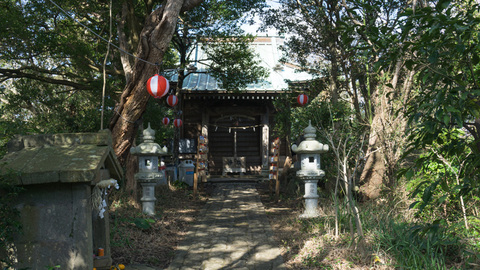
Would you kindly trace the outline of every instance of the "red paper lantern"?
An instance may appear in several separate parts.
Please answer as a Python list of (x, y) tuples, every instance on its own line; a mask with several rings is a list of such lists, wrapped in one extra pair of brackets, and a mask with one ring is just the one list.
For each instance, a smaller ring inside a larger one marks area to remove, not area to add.
[(168, 96), (167, 100), (167, 104), (172, 107), (176, 106), (178, 104), (178, 100), (177, 96), (173, 95), (169, 95), (171, 96)]
[(162, 121), (165, 126), (169, 124), (170, 120), (168, 117), (164, 117), (162, 120)]
[(177, 128), (182, 126), (182, 120), (180, 119), (175, 119), (174, 122), (174, 126), (177, 127)]
[(308, 96), (304, 94), (300, 94), (297, 98), (297, 102), (302, 106), (303, 106), (308, 103)]
[(157, 74), (156, 74), (150, 78), (147, 82), (147, 90), (149, 94), (155, 98), (160, 98), (164, 96), (168, 93), (169, 87), (169, 83), (167, 79)]

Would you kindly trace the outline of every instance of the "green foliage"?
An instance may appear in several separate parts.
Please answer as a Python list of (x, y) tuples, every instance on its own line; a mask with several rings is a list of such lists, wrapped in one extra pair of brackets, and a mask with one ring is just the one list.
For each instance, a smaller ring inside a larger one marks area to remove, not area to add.
[[(308, 125), (308, 121), (311, 120), (313, 126), (317, 127), (317, 140), (325, 144), (330, 144), (330, 139), (324, 136), (330, 135), (336, 144), (341, 140), (350, 144), (356, 144), (361, 142), (361, 138), (365, 131), (363, 126), (353, 120), (353, 111), (347, 102), (338, 102), (335, 107), (327, 100), (316, 98), (310, 102), (307, 106), (292, 108), (290, 111), (292, 120), (291, 127), (291, 131), (292, 141), (297, 141), (297, 145), (302, 139), (303, 131)], [(334, 183), (338, 174), (335, 154), (331, 151), (322, 154), (322, 168), (326, 173), (326, 177), (322, 181)], [(353, 152), (348, 162), (352, 162), (356, 156)], [(359, 146), (354, 148), (354, 152), (363, 151)], [(346, 148), (350, 149), (350, 145)]]
[[(42, 133), (61, 132), (95, 131), (100, 128), (100, 115), (102, 79), (100, 73), (107, 44), (87, 31), (60, 10), (47, 1), (28, 1), (0, 0), (0, 15), (7, 21), (0, 26), (0, 43), (4, 51), (0, 56), (0, 98), (2, 102), (2, 120), (17, 123), (24, 127), (19, 133), (34, 132)], [(61, 3), (64, 9), (74, 12), (82, 23), (97, 33), (102, 33), (108, 21), (107, 16), (93, 16), (96, 12), (100, 14), (108, 10), (108, 6), (94, 1), (88, 1), (88, 4), (80, 5), (73, 1), (65, 1)], [(111, 109), (114, 104), (113, 90), (124, 84), (124, 80), (115, 70), (120, 58), (113, 56), (107, 63), (106, 107)], [(107, 110), (106, 119), (111, 115), (111, 110)]]
[(414, 14), (408, 16), (405, 26), (409, 28), (413, 25), (418, 25), (414, 30), (409, 30), (421, 38), (413, 43), (409, 43), (409, 48), (416, 55), (408, 62), (408, 67), (418, 71), (417, 79), (420, 87), (416, 96), (409, 105), (408, 111), (412, 122), (421, 122), (416, 131), (424, 144), (430, 144), (435, 137), (430, 135), (439, 133), (442, 129), (454, 126), (461, 128), (465, 126), (471, 133), (469, 123), (480, 116), (480, 106), (477, 102), (480, 91), (476, 78), (479, 72), (478, 54), (480, 50), (478, 30), (480, 23), (480, 18), (476, 12), (478, 5), (467, 6), (463, 7), (458, 4), (445, 5), (445, 2), (440, 1), (436, 8), (425, 8), (418, 11)]
[(280, 8), (267, 10), (263, 15), (265, 27), (273, 26), (282, 34), (289, 34), (283, 47), (287, 58), (300, 64), (303, 69), (325, 80), (328, 84), (328, 93), (334, 106), (340, 94), (347, 94), (355, 109), (355, 117), (359, 122), (368, 123), (372, 121), (374, 109), (376, 94), (381, 85), (378, 76), (382, 73), (391, 74), (392, 67), (395, 62), (389, 61), (379, 73), (373, 66), (378, 65), (379, 57), (395, 46), (395, 34), (399, 25), (395, 17), (405, 3), (401, 1), (349, 1), (345, 2), (337, 1), (280, 0)]
[(54, 266), (46, 266), (45, 269), (50, 270), (59, 269), (62, 267), (60, 265), (56, 265)]
[(8, 265), (14, 262), (10, 261), (11, 251), (11, 244), (13, 243), (15, 235), (21, 232), (21, 223), (19, 219), (20, 214), (14, 206), (17, 197), (22, 190), (22, 188), (15, 185), (16, 177), (15, 173), (9, 173), (0, 175), (0, 254), (7, 254), (6, 261), (0, 260)]
[(212, 72), (212, 75), (222, 84), (222, 88), (228, 90), (232, 91), (245, 89), (248, 84), (256, 83), (261, 79), (266, 77), (269, 75), (267, 69), (259, 66), (260, 62), (258, 55), (255, 55), (254, 50), (249, 47), (249, 43), (253, 40), (253, 36), (246, 35), (248, 36), (237, 37), (219, 36), (211, 39), (206, 43), (202, 43), (202, 49), (205, 51), (212, 63), (209, 68)]
[[(476, 238), (468, 242), (463, 229), (455, 227), (463, 225), (459, 223), (448, 223), (444, 221), (439, 221), (427, 223), (422, 222), (418, 223), (414, 222), (409, 213), (407, 201), (398, 194), (393, 194), (388, 199), (381, 202), (369, 203), (359, 205), (366, 238), (369, 239), (364, 247), (364, 251), (375, 256), (379, 260), (373, 263), (380, 268), (395, 269), (473, 269), (480, 260), (478, 242)], [(311, 238), (323, 238), (319, 246), (310, 246), (312, 250), (303, 250), (306, 254), (301, 257), (303, 265), (313, 267), (327, 266), (325, 256), (334, 250), (339, 248), (343, 244), (351, 243), (352, 239), (348, 229), (351, 215), (348, 210), (348, 202), (344, 199), (340, 204), (339, 222), (340, 236), (334, 240), (331, 234), (336, 222), (331, 214), (334, 210), (331, 200), (319, 202), (326, 214), (320, 217), (311, 219), (295, 219), (299, 231)], [(322, 249), (328, 249), (324, 255)], [(356, 249), (354, 252), (362, 256)]]
[[(12, 139), (15, 134), (18, 134), (24, 132), (28, 132), (23, 125), (23, 122), (18, 119), (14, 119), (11, 121), (7, 120), (9, 119), (4, 119), (0, 118), (0, 160), (7, 152), (7, 143)], [(5, 115), (4, 104), (0, 104), (0, 115)]]
[[(413, 2), (416, 6), (412, 8), (404, 1), (299, 1), (281, 0), (282, 7), (266, 15), (266, 23), (277, 27), (281, 32), (293, 34), (286, 44), (288, 55), (310, 71), (327, 77), (330, 83), (329, 90), (336, 88), (347, 92), (352, 101), (356, 94), (360, 94), (364, 103), (354, 104), (355, 112), (345, 112), (341, 102), (338, 116), (335, 111), (337, 104), (333, 104), (333, 118), (337, 123), (331, 124), (324, 105), (315, 107), (314, 102), (308, 106), (299, 108), (293, 107), (291, 116), (281, 115), (282, 124), (290, 120), (292, 124), (292, 137), (298, 138), (310, 118), (328, 131), (337, 125), (350, 128), (348, 119), (353, 116), (357, 119), (356, 124), (371, 123), (375, 114), (388, 115), (382, 119), (384, 126), (393, 125), (393, 131), (400, 130), (404, 122), (399, 123), (397, 129), (395, 120), (405, 114), (409, 120), (407, 133), (399, 136), (408, 139), (409, 143), (404, 164), (412, 165), (401, 173), (407, 177), (411, 198), (416, 200), (415, 208), (424, 210), (416, 215), (418, 224), (399, 216), (378, 220), (371, 220), (372, 216), (387, 215), (382, 211), (361, 211), (365, 229), (376, 235), (375, 241), (395, 258), (395, 268), (406, 269), (444, 269), (457, 267), (472, 268), (478, 261), (478, 245), (463, 242), (478, 235), (478, 205), (480, 149), (480, 96), (478, 78), (480, 74), (479, 7), (475, 1), (441, 1)], [(470, 229), (466, 229), (462, 219), (462, 208), (461, 198), (465, 199), (466, 214)], [(351, 130), (354, 140), (360, 138), (362, 127), (352, 125)], [(329, 169), (328, 164), (333, 158), (327, 153), (322, 156), (322, 168)], [(393, 69), (399, 64), (398, 81), (393, 82)], [(312, 56), (321, 56), (323, 61), (316, 61)], [(397, 138), (382, 135), (386, 141)], [(378, 110), (377, 106), (389, 107), (384, 111)], [(344, 130), (344, 134), (335, 134), (337, 139), (349, 132)], [(325, 175), (334, 175), (335, 167)], [(351, 86), (346, 84), (349, 78), (353, 78)], [(415, 74), (410, 82), (410, 71)], [(306, 263), (317, 263), (313, 258)], [(402, 89), (411, 90), (403, 94)], [(387, 98), (382, 100), (384, 93)]]
[(182, 15), (182, 19), (180, 29), (189, 28), (192, 36), (197, 37), (233, 36), (236, 36), (242, 33), (240, 26), (247, 23), (251, 23), (254, 15), (265, 7), (265, 0), (240, 0), (236, 1), (220, 0), (204, 0), (201, 5), (190, 11)]
[(448, 265), (460, 263), (462, 258), (458, 255), (462, 255), (460, 239), (446, 230), (445, 227), (441, 227), (438, 223), (414, 226), (413, 228), (411, 224), (398, 222), (393, 220), (389, 220), (385, 223), (377, 224), (381, 226), (375, 234), (378, 247), (389, 251), (396, 261), (395, 268), (406, 269), (449, 269)]
[(475, 240), (470, 242), (464, 241), (472, 236), (466, 237), (464, 228), (461, 222), (450, 223), (444, 220), (426, 222), (422, 219), (416, 219), (411, 215), (413, 211), (409, 209), (408, 200), (402, 196), (403, 187), (382, 203), (367, 204), (361, 205), (362, 220), (366, 232), (373, 237), (371, 242), (373, 251), (378, 254), (384, 254), (393, 259), (391, 267), (398, 269), (469, 269), (480, 260), (478, 245)]
[[(293, 139), (297, 139), (303, 134), (303, 130), (308, 126), (308, 121), (312, 119), (312, 125), (316, 126), (323, 130), (331, 131), (334, 127), (334, 125), (338, 128), (339, 126), (352, 128), (357, 124), (352, 119), (352, 112), (351, 108), (347, 102), (340, 102), (332, 106), (329, 100), (325, 100), (320, 98), (315, 98), (306, 106), (303, 107), (299, 106), (292, 108), (290, 112), (292, 121), (291, 131), (292, 131), (291, 135)], [(348, 132), (353, 131), (352, 129), (346, 131)]]
[[(80, 4), (69, 0), (58, 3), (61, 9), (47, 1), (34, 1), (0, 0), (0, 14), (5, 22), (0, 27), (0, 43), (3, 50), (0, 56), (0, 99), (2, 103), (2, 121), (19, 123), (23, 128), (16, 133), (34, 132), (39, 133), (94, 131), (100, 129), (100, 115), (103, 80), (102, 74), (104, 57), (107, 51), (107, 43), (94, 33), (99, 35), (105, 39), (109, 38), (109, 3), (89, 0)], [(241, 34), (240, 25), (252, 19), (253, 14), (265, 5), (265, 0), (247, 1), (227, 1), (207, 0), (198, 7), (182, 14), (177, 26), (178, 36), (172, 46), (185, 55), (197, 39), (202, 36), (215, 37)], [(153, 10), (160, 7), (160, 2), (127, 1), (112, 6), (113, 22), (112, 43), (118, 45), (123, 41), (124, 49), (129, 52), (133, 52), (137, 49), (140, 33), (144, 25), (145, 19)], [(241, 59), (251, 57), (233, 70), (232, 60), (218, 64), (214, 70), (225, 69), (220, 77), (226, 87), (234, 89), (240, 88), (264, 75), (265, 71), (259, 68), (252, 68), (252, 72), (244, 71), (248, 75), (246, 80), (240, 80), (238, 68), (248, 69), (256, 64), (250, 50), (244, 50), (246, 45), (234, 44), (234, 50), (223, 47), (214, 52), (223, 53), (229, 57), (216, 59), (220, 62), (230, 57)], [(110, 47), (110, 53), (106, 63), (106, 95), (104, 120), (110, 119), (126, 81), (122, 68), (119, 50)], [(183, 67), (187, 64), (169, 50), (161, 63), (163, 69), (171, 68)], [(124, 36), (117, 36), (118, 29)], [(129, 59), (133, 66), (133, 58)]]
[(412, 206), (422, 211), (429, 210), (423, 214), (426, 218), (430, 216), (441, 208), (448, 209), (449, 215), (443, 218), (452, 219), (462, 214), (458, 208), (458, 203), (459, 197), (467, 195), (469, 192), (465, 186), (465, 174), (469, 171), (465, 166), (471, 156), (471, 150), (467, 145), (462, 143), (462, 138), (466, 136), (463, 130), (452, 128), (439, 135), (429, 148), (416, 159), (414, 167), (405, 169), (400, 172), (406, 176), (409, 181), (409, 188), (412, 192), (411, 197), (417, 200)]
[[(35, 132), (40, 133), (71, 132), (80, 132), (97, 131), (100, 127), (100, 119), (99, 104), (92, 103), (92, 100), (99, 100), (99, 97), (92, 93), (88, 92), (81, 92), (73, 95), (70, 91), (62, 93), (57, 88), (47, 84), (34, 82), (23, 79), (13, 82), (12, 87), (18, 90), (14, 92), (6, 89), (2, 89), (3, 97), (8, 101), (3, 106), (3, 120), (19, 123), (22, 128), (17, 133)], [(111, 113), (107, 113), (107, 117)]]
[(151, 228), (152, 227), (151, 224), (155, 223), (155, 220), (150, 218), (136, 218), (132, 220), (134, 221), (133, 222), (137, 228), (139, 228), (143, 230), (147, 230)]
[(414, 166), (401, 172), (411, 180), (414, 187), (412, 196), (421, 200), (414, 206), (421, 210), (431, 209), (426, 205), (443, 205), (457, 217), (460, 198), (470, 199), (479, 189), (478, 166), (480, 162), (480, 131), (475, 124), (480, 118), (480, 89), (477, 80), (480, 70), (478, 56), (480, 52), (479, 33), (480, 18), (477, 13), (479, 6), (475, 2), (451, 1), (439, 1), (435, 6), (406, 11), (401, 15), (403, 36), (406, 41), (401, 50), (408, 50), (412, 56), (406, 63), (407, 68), (416, 71), (416, 82), (418, 87), (414, 97), (409, 102), (406, 112), (410, 122), (408, 154), (419, 153)]
[(182, 181), (178, 180), (177, 180), (173, 182), (172, 185), (173, 186), (180, 189), (188, 189), (189, 187), (190, 186), (186, 183)]
[[(115, 247), (124, 247), (126, 246), (130, 247), (132, 246), (131, 242), (129, 238), (126, 234), (125, 223), (129, 223), (131, 219), (129, 218), (113, 216), (110, 221), (111, 227), (110, 232), (111, 246)], [(136, 209), (132, 208), (134, 209), (130, 209), (130, 211), (136, 211)]]

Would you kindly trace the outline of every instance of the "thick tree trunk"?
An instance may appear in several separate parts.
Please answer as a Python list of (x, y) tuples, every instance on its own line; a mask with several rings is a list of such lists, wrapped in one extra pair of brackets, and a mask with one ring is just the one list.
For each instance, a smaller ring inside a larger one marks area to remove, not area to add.
[[(141, 33), (136, 55), (138, 57), (135, 62), (131, 76), (122, 94), (120, 101), (116, 107), (114, 116), (111, 119), (109, 128), (112, 132), (113, 140), (113, 147), (118, 158), (121, 164), (125, 166), (127, 162), (127, 157), (137, 132), (137, 122), (145, 111), (149, 96), (145, 87), (146, 81), (158, 71), (158, 67), (154, 63), (161, 63), (164, 55), (168, 48), (176, 27), (177, 20), (180, 12), (194, 7), (200, 4), (204, 0), (168, 0), (165, 5), (151, 13), (146, 20), (144, 27)], [(127, 187), (135, 187), (128, 182), (135, 179), (127, 179)], [(127, 169), (132, 167), (127, 165)], [(131, 175), (127, 171), (127, 175)]]
[(373, 119), (370, 130), (371, 130), (370, 134), (369, 143), (366, 155), (366, 162), (364, 168), (360, 177), (360, 192), (365, 199), (373, 199), (379, 197), (382, 185), (383, 185), (385, 176), (385, 161), (380, 136), (381, 122), (380, 115), (376, 114)]
[[(398, 107), (403, 105), (402, 101), (408, 98), (410, 86), (409, 82), (415, 73), (407, 72), (404, 76), (404, 86), (396, 88), (401, 76), (402, 66), (400, 59), (396, 64), (391, 81), (391, 87), (384, 85), (377, 92), (377, 96), (371, 100), (374, 101), (374, 114), (370, 129), (370, 134), (369, 143), (366, 155), (366, 162), (360, 178), (360, 192), (364, 199), (374, 199), (379, 197), (382, 187), (393, 185), (395, 181), (395, 172), (406, 142), (405, 130), (406, 124), (406, 120)], [(391, 99), (396, 95), (401, 97), (397, 103)]]

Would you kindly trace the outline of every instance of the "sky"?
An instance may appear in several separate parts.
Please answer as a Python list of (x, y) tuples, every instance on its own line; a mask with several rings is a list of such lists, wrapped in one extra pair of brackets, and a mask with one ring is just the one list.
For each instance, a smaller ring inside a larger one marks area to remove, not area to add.
[[(255, 19), (256, 23), (253, 25), (246, 25), (242, 26), (242, 29), (248, 33), (258, 36), (278, 36), (277, 30), (270, 28), (265, 32), (259, 32), (258, 29), (260, 27), (261, 23), (260, 17), (256, 14)], [(273, 8), (277, 7), (280, 5), (277, 1), (267, 0), (266, 2), (268, 6), (272, 7)]]

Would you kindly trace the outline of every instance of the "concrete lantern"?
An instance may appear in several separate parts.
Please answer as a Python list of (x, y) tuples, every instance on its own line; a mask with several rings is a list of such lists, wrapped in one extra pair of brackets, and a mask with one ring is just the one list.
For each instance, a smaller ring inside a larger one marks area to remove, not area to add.
[(166, 147), (163, 148), (158, 144), (154, 142), (155, 136), (155, 131), (151, 128), (149, 122), (148, 128), (143, 131), (143, 142), (137, 146), (130, 149), (131, 154), (138, 156), (139, 164), (139, 172), (135, 174), (135, 179), (142, 185), (142, 199), (141, 197), (143, 213), (150, 215), (155, 215), (155, 186), (158, 184), (166, 184), (166, 180), (163, 174), (158, 171), (159, 157), (168, 155)]
[(325, 173), (321, 168), (320, 158), (320, 154), (328, 151), (329, 147), (315, 140), (316, 134), (316, 129), (311, 125), (311, 121), (309, 121), (309, 125), (304, 131), (305, 140), (298, 145), (293, 145), (291, 150), (300, 155), (301, 165), (301, 169), (297, 172), (297, 176), (305, 182), (305, 212), (299, 217), (307, 218), (320, 216), (317, 208), (318, 204), (317, 183), (320, 178), (324, 177)]

